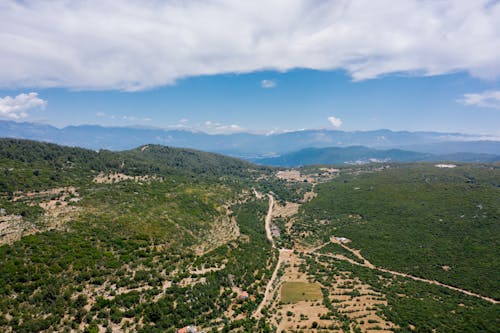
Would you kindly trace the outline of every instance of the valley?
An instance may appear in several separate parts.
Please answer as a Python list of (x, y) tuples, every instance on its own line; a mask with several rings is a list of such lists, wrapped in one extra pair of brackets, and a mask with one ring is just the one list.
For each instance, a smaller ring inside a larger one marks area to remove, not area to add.
[(454, 168), (440, 168), (432, 164), (375, 164), (335, 167), (313, 166), (290, 170), (258, 166), (221, 155), (150, 145), (124, 152), (90, 151), (28, 141), (2, 139), (0, 155), (1, 170), (0, 263), (0, 328), (7, 332), (57, 331), (92, 332), (172, 332), (191, 325), (204, 332), (478, 332), (495, 332), (499, 323), (499, 268), (500, 165), (493, 163), (459, 164)]

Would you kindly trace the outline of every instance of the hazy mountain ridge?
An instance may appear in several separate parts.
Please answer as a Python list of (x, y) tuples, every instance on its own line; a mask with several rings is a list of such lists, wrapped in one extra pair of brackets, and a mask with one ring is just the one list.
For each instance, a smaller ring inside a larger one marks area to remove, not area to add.
[(427, 162), (442, 161), (465, 162), (493, 162), (500, 161), (500, 155), (476, 153), (455, 153), (442, 155), (395, 149), (381, 150), (360, 146), (353, 146), (349, 147), (308, 148), (276, 157), (253, 159), (254, 162), (265, 165), (294, 167), (319, 164), (364, 164), (374, 162)]
[[(317, 148), (359, 146), (388, 149), (395, 148), (420, 152), (445, 154), (461, 152), (470, 152), (500, 155), (500, 141), (476, 141), (481, 137), (456, 133), (416, 132), (383, 130), (346, 132), (346, 131), (324, 129), (296, 131), (269, 135), (244, 133), (226, 134), (210, 134), (185, 130), (170, 130), (147, 128), (125, 127), (105, 127), (92, 125), (70, 126), (61, 129), (48, 125), (7, 121), (0, 121), (0, 137), (19, 138), (50, 142), (96, 150), (100, 149), (121, 150), (131, 149), (146, 144), (156, 144), (197, 149), (207, 151), (222, 153), (249, 159), (266, 156), (280, 155), (311, 147)], [(467, 149), (460, 149), (461, 145)]]

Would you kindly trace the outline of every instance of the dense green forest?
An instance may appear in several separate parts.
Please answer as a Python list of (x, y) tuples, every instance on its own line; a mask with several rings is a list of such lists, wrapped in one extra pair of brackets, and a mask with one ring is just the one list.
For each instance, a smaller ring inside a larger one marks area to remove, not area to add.
[(0, 192), (11, 193), (15, 191), (38, 190), (59, 186), (70, 185), (84, 185), (91, 181), (93, 176), (100, 172), (122, 172), (128, 175), (182, 176), (199, 180), (208, 178), (225, 177), (223, 178), (239, 177), (243, 179), (252, 178), (252, 174), (269, 173), (271, 169), (254, 165), (241, 160), (221, 155), (188, 149), (174, 148), (156, 145), (148, 145), (128, 151), (114, 152), (105, 150), (95, 151), (79, 148), (59, 146), (54, 144), (14, 139), (0, 139), (0, 163), (2, 170), (0, 177)]

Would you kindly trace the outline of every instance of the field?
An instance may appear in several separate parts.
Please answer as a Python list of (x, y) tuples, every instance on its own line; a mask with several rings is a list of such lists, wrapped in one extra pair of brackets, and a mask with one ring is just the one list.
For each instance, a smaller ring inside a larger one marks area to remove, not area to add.
[(298, 282), (285, 282), (281, 289), (281, 301), (285, 303), (295, 303), (300, 301), (304, 301), (317, 300), (322, 298), (321, 289), (319, 285), (314, 283)]

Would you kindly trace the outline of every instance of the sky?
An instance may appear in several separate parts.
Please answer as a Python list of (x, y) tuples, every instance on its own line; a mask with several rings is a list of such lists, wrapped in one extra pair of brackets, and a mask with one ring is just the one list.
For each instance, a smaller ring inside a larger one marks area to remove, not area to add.
[(59, 0), (45, 1), (5, 0), (0, 3), (0, 119), (50, 124), (58, 127), (85, 124), (191, 129), (214, 133), (233, 133), (238, 132), (271, 133), (304, 129), (370, 130), (383, 128), (395, 130), (457, 132), (500, 137), (500, 1), (438, 0), (349, 0), (327, 1), (318, 0), (238, 1), (114, 1), (108, 0), (79, 2)]

